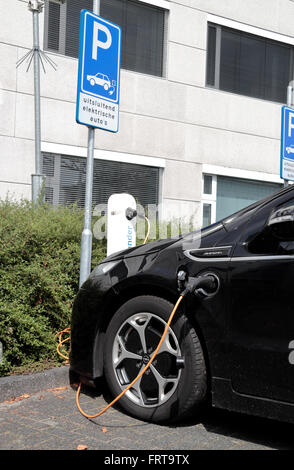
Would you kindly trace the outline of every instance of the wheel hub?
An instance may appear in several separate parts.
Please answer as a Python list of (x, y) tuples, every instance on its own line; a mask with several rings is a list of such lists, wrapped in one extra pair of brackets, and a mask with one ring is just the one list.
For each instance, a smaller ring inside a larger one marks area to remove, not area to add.
[(144, 354), (142, 357), (142, 363), (145, 365), (147, 365), (150, 360), (150, 356), (148, 354)]

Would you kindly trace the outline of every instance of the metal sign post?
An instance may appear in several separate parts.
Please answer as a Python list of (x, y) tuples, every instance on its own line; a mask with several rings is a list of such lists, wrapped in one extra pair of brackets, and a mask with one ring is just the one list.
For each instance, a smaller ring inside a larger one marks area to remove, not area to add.
[(91, 269), (92, 236), (91, 223), (94, 153), (95, 127), (114, 132), (118, 132), (119, 96), (120, 62), (120, 50), (121, 32), (119, 27), (99, 17), (100, 7), (100, 0), (93, 1), (93, 14), (85, 9), (81, 11), (80, 41), (79, 48), (79, 62), (76, 117), (77, 122), (88, 126), (88, 141), (85, 206), (84, 225), (81, 241), (80, 276), (79, 283), (80, 287), (89, 276)]
[(39, 14), (42, 10), (44, 3), (39, 1), (30, 1), (28, 7), (32, 11), (33, 19), (33, 40), (34, 62), (34, 98), (35, 120), (35, 174), (31, 174), (32, 180), (32, 201), (36, 204), (40, 197), (43, 181), (43, 176), (41, 173), (41, 124), (40, 107), (41, 109), (40, 100), (40, 67), (39, 56), (40, 52), (39, 39)]
[[(23, 62), (27, 61), (28, 63), (27, 71), (29, 70), (33, 59), (34, 59), (34, 97), (35, 119), (35, 174), (31, 174), (32, 182), (32, 200), (35, 205), (39, 202), (43, 186), (46, 177), (41, 172), (41, 115), (40, 92), (40, 62), (45, 73), (45, 67), (44, 63), (46, 62), (56, 70), (56, 64), (40, 49), (39, 40), (39, 15), (42, 11), (44, 6), (44, 1), (38, 0), (28, 0), (28, 9), (32, 12), (33, 22), (33, 48), (25, 54), (22, 58), (18, 60), (16, 67), (18, 68)], [(66, 0), (51, 0), (60, 4)]]
[[(95, 142), (95, 129), (92, 127), (88, 127), (88, 147), (87, 156), (86, 179), (85, 209), (84, 218), (84, 226), (82, 234), (81, 243), (80, 271), (79, 287), (83, 284), (89, 275), (91, 270), (92, 235), (91, 226), (92, 195), (93, 185), (94, 148)], [(100, 0), (93, 0), (93, 13), (99, 15), (100, 11)]]

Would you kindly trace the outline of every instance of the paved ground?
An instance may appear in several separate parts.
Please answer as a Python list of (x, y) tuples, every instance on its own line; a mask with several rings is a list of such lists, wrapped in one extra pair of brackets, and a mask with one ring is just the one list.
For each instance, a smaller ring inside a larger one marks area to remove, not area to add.
[[(289, 449), (294, 449), (293, 425), (291, 425), (227, 412), (219, 410), (211, 410), (207, 412), (200, 422), (193, 421), (177, 427), (160, 426), (139, 421), (127, 416), (117, 409), (111, 409), (98, 419), (88, 420), (78, 412), (75, 402), (75, 391), (69, 386), (51, 389), (30, 395), (26, 393), (22, 398), (0, 403), (0, 449), (76, 450), (81, 444), (91, 450), (186, 450), (203, 449), (208, 450)], [(95, 413), (104, 407), (106, 403), (102, 395), (94, 395), (85, 389), (86, 393), (82, 393), (80, 401), (83, 409), (88, 413)]]

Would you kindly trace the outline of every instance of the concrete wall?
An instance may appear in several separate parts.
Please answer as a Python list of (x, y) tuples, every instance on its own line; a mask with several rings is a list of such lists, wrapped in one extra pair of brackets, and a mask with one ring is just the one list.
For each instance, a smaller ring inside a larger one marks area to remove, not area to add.
[[(279, 175), (280, 104), (223, 92), (205, 87), (207, 26), (208, 14), (216, 15), (264, 29), (293, 37), (294, 2), (286, 0), (199, 0), (178, 0), (169, 2), (166, 54), (166, 77), (159, 78), (123, 70), (121, 76), (120, 130), (117, 135), (97, 130), (95, 145), (99, 149), (166, 159), (163, 181), (163, 197), (165, 214), (175, 214), (179, 212), (188, 215), (193, 211), (199, 211), (201, 197), (202, 163)], [(0, 198), (4, 197), (8, 191), (16, 197), (30, 197), (30, 176), (34, 171), (34, 125), (33, 70), (27, 72), (24, 64), (16, 70), (16, 62), (32, 47), (32, 19), (25, 0), (0, 0)], [(77, 59), (49, 53), (59, 68), (56, 72), (48, 66), (41, 79), (42, 141), (81, 147), (87, 146), (87, 129), (75, 123), (75, 110)], [(41, 16), (41, 43), (43, 43), (43, 13)]]

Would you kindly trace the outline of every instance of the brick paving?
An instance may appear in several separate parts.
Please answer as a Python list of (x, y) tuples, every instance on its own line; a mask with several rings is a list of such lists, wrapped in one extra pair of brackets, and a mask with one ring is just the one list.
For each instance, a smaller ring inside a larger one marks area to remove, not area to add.
[[(161, 426), (140, 421), (128, 416), (117, 409), (112, 408), (99, 418), (91, 420), (84, 418), (76, 408), (75, 399), (75, 391), (69, 386), (48, 390), (30, 395), (26, 394), (20, 399), (0, 403), (0, 450), (38, 449), (43, 450), (75, 450), (80, 445), (84, 445), (90, 450), (189, 450), (241, 450), (294, 449), (293, 425), (228, 412), (220, 410), (208, 410), (199, 421), (195, 420), (178, 426)], [(95, 414), (107, 404), (102, 395), (90, 393), (86, 390), (81, 394), (80, 402), (83, 409), (90, 414)]]

